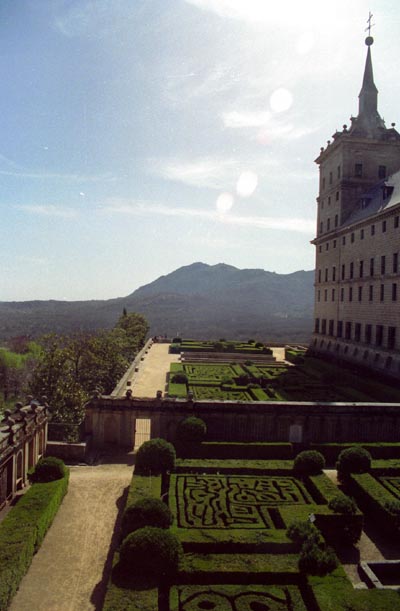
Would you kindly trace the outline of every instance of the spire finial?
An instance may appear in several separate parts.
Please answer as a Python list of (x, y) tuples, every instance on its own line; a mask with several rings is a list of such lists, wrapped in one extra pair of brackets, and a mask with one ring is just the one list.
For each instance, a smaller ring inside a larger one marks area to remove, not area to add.
[(369, 10), (369, 16), (367, 20), (368, 25), (365, 31), (368, 31), (368, 35), (366, 39), (365, 38), (365, 43), (367, 46), (371, 46), (373, 44), (374, 40), (372, 36), (371, 35), (371, 28), (374, 27), (375, 24), (372, 23), (373, 14)]

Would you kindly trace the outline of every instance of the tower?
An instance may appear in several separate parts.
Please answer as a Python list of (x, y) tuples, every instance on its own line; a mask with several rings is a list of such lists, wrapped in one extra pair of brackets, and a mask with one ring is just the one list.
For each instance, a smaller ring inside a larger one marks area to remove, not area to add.
[(344, 125), (342, 131), (335, 132), (325, 148), (321, 149), (316, 161), (320, 169), (319, 192), (317, 199), (317, 235), (313, 242), (316, 248), (315, 309), (315, 324), (312, 345), (313, 351), (383, 371), (390, 376), (400, 377), (400, 314), (397, 301), (397, 285), (399, 278), (398, 254), (400, 250), (400, 172), (396, 173), (400, 168), (400, 135), (393, 124), (388, 129), (378, 110), (378, 91), (374, 81), (371, 51), (373, 39), (370, 35), (366, 38), (367, 53), (359, 101), (358, 115), (350, 119), (350, 126)]

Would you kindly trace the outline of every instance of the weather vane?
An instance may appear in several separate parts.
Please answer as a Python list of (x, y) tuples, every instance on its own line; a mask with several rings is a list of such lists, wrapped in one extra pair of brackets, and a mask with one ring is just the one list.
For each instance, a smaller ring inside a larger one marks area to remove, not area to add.
[(375, 24), (372, 23), (373, 14), (369, 10), (369, 16), (367, 20), (368, 25), (365, 31), (368, 31), (368, 36), (365, 41), (368, 46), (372, 45), (373, 41), (373, 39), (371, 35), (371, 28), (374, 27)]

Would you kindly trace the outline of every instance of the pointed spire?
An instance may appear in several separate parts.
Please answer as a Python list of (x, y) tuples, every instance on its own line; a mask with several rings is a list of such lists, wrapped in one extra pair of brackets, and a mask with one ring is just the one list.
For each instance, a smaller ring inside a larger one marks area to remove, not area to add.
[(365, 41), (368, 48), (363, 79), (362, 88), (359, 95), (359, 115), (366, 115), (370, 117), (376, 117), (377, 111), (377, 97), (378, 91), (374, 83), (372, 63), (370, 46), (373, 44), (373, 38), (369, 35)]

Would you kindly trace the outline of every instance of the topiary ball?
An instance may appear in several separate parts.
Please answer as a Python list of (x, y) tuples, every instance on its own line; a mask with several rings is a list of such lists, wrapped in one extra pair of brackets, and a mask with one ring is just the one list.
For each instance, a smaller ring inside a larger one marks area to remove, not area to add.
[(368, 472), (371, 466), (371, 456), (368, 451), (361, 447), (352, 447), (341, 451), (339, 455), (336, 465), (339, 480), (343, 482), (351, 473), (356, 473), (358, 474)]
[(164, 439), (156, 438), (145, 442), (139, 448), (136, 455), (135, 466), (135, 473), (143, 475), (157, 474), (161, 474), (174, 469), (176, 457), (175, 449), (173, 445)]
[(167, 530), (149, 526), (135, 531), (129, 534), (124, 540), (120, 549), (120, 562), (123, 569), (128, 570), (137, 575), (150, 576), (174, 576), (178, 571), (180, 562), (183, 556), (183, 549), (181, 544), (176, 535)]
[(299, 568), (301, 572), (313, 575), (323, 576), (334, 570), (338, 564), (338, 560), (332, 548), (328, 547), (321, 547), (313, 543), (309, 545), (304, 545), (300, 553), (299, 564)]
[(328, 505), (329, 509), (330, 509), (336, 513), (339, 513), (349, 515), (353, 515), (357, 513), (357, 505), (354, 499), (344, 494), (339, 493), (330, 499)]
[(172, 524), (173, 518), (172, 514), (169, 508), (161, 499), (150, 497), (146, 497), (139, 500), (132, 505), (127, 506), (123, 514), (121, 527), (123, 540), (129, 533), (147, 526), (151, 526), (166, 529)]
[(290, 539), (297, 544), (301, 545), (307, 540), (313, 539), (314, 541), (318, 541), (322, 538), (317, 528), (309, 521), (296, 520), (292, 522), (287, 530), (287, 534)]
[(294, 471), (296, 475), (302, 477), (310, 475), (316, 475), (320, 473), (325, 466), (325, 461), (324, 456), (320, 453), (314, 450), (307, 450), (299, 453), (296, 457), (294, 461)]
[(201, 419), (194, 416), (191, 416), (179, 422), (177, 429), (177, 439), (182, 442), (191, 443), (199, 443), (203, 441), (206, 435), (207, 431), (207, 427), (205, 422)]
[(49, 456), (39, 460), (32, 474), (30, 474), (29, 478), (32, 483), (43, 483), (57, 480), (63, 478), (66, 474), (66, 468), (64, 463), (61, 459), (54, 457)]

